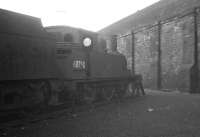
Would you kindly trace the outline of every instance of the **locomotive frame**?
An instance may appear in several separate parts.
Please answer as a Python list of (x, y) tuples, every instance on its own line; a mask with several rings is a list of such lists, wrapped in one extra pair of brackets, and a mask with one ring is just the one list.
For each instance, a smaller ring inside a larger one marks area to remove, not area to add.
[[(109, 101), (117, 97), (121, 98), (129, 95), (134, 92), (134, 88), (129, 90), (128, 86), (132, 85), (133, 87), (136, 80), (136, 76), (131, 76), (126, 67), (126, 60), (124, 56), (120, 54), (111, 54), (105, 53), (105, 45), (99, 44), (98, 34), (90, 31), (63, 26), (56, 26), (45, 28), (42, 27), (41, 20), (37, 18), (12, 12), (4, 10), (0, 10), (0, 76), (1, 74), (0, 81), (0, 109), (13, 109), (36, 106), (58, 105), (64, 103), (74, 104), (85, 103), (91, 103), (102, 100)], [(83, 38), (90, 38), (91, 40), (89, 46), (83, 46)], [(72, 37), (68, 34), (73, 34), (77, 37)], [(56, 33), (57, 35), (52, 35)]]

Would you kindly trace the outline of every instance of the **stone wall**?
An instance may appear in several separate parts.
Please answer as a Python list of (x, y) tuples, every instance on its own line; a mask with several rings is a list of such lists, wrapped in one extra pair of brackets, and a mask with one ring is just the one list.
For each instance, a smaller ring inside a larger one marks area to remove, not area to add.
[(190, 70), (192, 66), (194, 63), (194, 17), (192, 16), (186, 16), (186, 17), (179, 19), (174, 20), (168, 23), (162, 25), (161, 38), (161, 49), (162, 53), (161, 55), (162, 61), (161, 59), (162, 75), (162, 85), (163, 89), (180, 89), (189, 90), (190, 86)]
[(157, 82), (157, 78), (158, 52), (158, 36), (157, 27), (155, 27), (147, 30), (143, 30), (135, 34), (135, 40), (134, 46), (135, 44), (135, 72), (143, 75), (143, 82), (145, 87), (150, 88), (156, 88)]
[[(198, 11), (197, 9), (198, 17), (197, 15), (197, 20), (198, 34), (198, 39), (197, 37), (198, 41), (198, 50), (199, 56), (198, 54), (198, 59), (199, 65), (198, 63), (199, 67), (200, 70), (200, 8)], [(200, 74), (200, 73), (199, 72), (199, 74)], [(199, 77), (200, 77), (200, 76), (199, 75)]]
[[(134, 30), (134, 52), (135, 72), (143, 75), (144, 83), (145, 88), (154, 88), (158, 87), (158, 80), (161, 80), (162, 89), (175, 89), (179, 90), (184, 91), (184, 90), (189, 91), (191, 82), (191, 69), (193, 65), (194, 67), (195, 62), (194, 58), (195, 54), (195, 45), (194, 16), (192, 13), (185, 16), (172, 18), (170, 20), (166, 20), (161, 22), (160, 33), (159, 32), (159, 26), (155, 25), (149, 28), (142, 28), (138, 31)], [(132, 66), (132, 52), (131, 35), (123, 37), (118, 38), (118, 50), (126, 56), (128, 60), (128, 66)], [(198, 12), (197, 24), (198, 22), (198, 28), (200, 27), (200, 17)], [(198, 43), (199, 50), (198, 55), (200, 52), (200, 43)], [(200, 40), (200, 29), (198, 29), (199, 36), (198, 36)], [(200, 54), (199, 56), (199, 61), (200, 63)], [(158, 69), (161, 70), (159, 74)]]

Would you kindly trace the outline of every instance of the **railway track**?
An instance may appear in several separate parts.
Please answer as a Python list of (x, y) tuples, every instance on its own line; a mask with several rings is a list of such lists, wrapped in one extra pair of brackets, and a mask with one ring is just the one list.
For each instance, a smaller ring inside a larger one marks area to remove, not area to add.
[(132, 96), (122, 99), (116, 99), (111, 101), (107, 101), (97, 102), (91, 104), (77, 105), (73, 107), (69, 107), (67, 104), (63, 104), (58, 106), (54, 106), (48, 107), (44, 109), (32, 110), (19, 110), (7, 112), (4, 112), (2, 114), (4, 113), (4, 117), (3, 115), (1, 115), (0, 132), (6, 130), (7, 128), (11, 128), (24, 127), (25, 125), (32, 124), (47, 120), (52, 119), (56, 119), (56, 118), (64, 116), (69, 118), (70, 119), (71, 119), (77, 116), (77, 113), (92, 111), (100, 107), (106, 106), (110, 104), (118, 104), (131, 99), (136, 98), (136, 96)]

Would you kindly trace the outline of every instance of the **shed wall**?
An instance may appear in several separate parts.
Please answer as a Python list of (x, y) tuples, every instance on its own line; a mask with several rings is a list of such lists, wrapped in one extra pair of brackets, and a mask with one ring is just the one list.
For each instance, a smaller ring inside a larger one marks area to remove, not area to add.
[[(153, 24), (139, 28), (132, 29), (123, 36), (121, 35), (118, 40), (118, 50), (126, 56), (128, 61), (128, 66), (132, 66), (133, 60), (134, 58), (134, 68), (135, 72), (143, 75), (144, 83), (145, 88), (156, 88), (160, 86), (158, 84), (160, 80), (162, 89), (169, 89), (185, 91), (189, 91), (191, 86), (191, 69), (195, 64), (195, 56), (198, 56), (198, 61), (196, 62), (199, 66), (200, 58), (200, 41), (199, 43), (200, 35), (200, 15), (197, 9), (197, 20), (198, 21), (194, 22), (194, 13), (188, 13), (184, 15), (178, 15), (174, 17), (167, 20), (161, 21), (161, 25), (157, 24)], [(195, 55), (195, 23), (199, 24), (197, 28), (198, 33), (197, 40), (198, 48), (197, 55)], [(134, 41), (131, 41), (131, 35), (130, 31), (134, 31)], [(132, 49), (135, 49), (133, 54)], [(130, 35), (126, 35), (129, 33)]]

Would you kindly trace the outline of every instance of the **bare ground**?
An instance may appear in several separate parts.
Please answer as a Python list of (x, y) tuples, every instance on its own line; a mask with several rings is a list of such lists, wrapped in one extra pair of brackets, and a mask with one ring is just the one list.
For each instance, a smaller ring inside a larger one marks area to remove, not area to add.
[(0, 136), (11, 137), (200, 137), (200, 94), (192, 94), (173, 92), (170, 93), (166, 92), (152, 91), (148, 90), (146, 96), (139, 97), (131, 99), (121, 102), (116, 102), (103, 106), (95, 108), (91, 107), (89, 110), (70, 114), (66, 111), (67, 112), (63, 111), (62, 114), (54, 119), (50, 119), (28, 124), (20, 125), (2, 130)]

